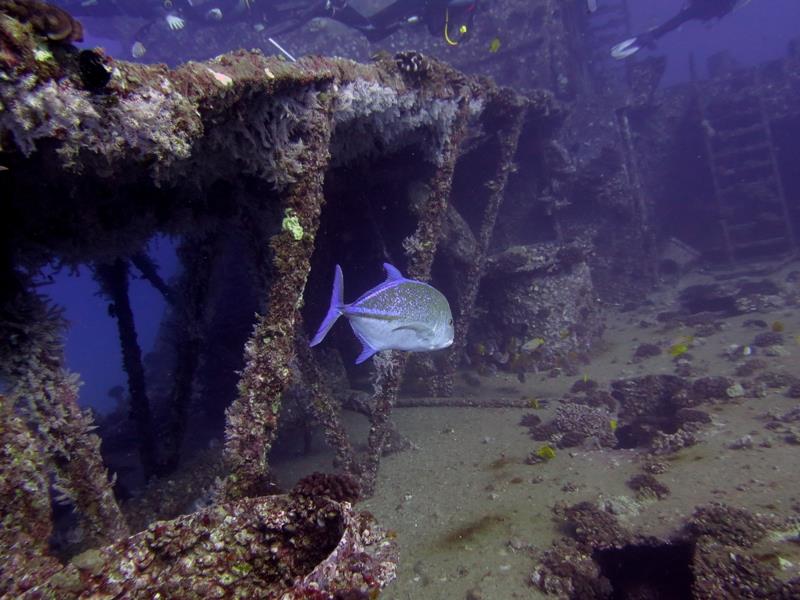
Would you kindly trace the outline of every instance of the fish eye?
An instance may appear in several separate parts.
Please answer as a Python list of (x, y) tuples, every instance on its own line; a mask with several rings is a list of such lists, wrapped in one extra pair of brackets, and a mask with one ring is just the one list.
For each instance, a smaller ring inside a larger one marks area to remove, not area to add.
[(462, 35), (467, 33), (468, 28), (467, 27), (466, 25), (461, 25), (459, 29), (459, 31)]
[(448, 322), (448, 325), (453, 325), (453, 320), (451, 317)]
[(172, 0), (164, 0), (163, 4), (165, 8), (170, 9), (173, 7), (173, 4)]

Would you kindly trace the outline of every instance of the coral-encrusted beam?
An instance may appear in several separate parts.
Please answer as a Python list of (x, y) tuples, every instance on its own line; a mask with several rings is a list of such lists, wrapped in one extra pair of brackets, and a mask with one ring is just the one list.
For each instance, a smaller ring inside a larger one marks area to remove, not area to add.
[(128, 386), (131, 398), (130, 407), (130, 415), (137, 428), (140, 458), (146, 480), (157, 474), (158, 469), (149, 398), (146, 389), (146, 383), (141, 349), (138, 342), (134, 318), (129, 296), (128, 273), (128, 262), (118, 258), (108, 264), (98, 264), (95, 268), (96, 277), (104, 293), (111, 302), (109, 310), (117, 322), (124, 368), (128, 378)]
[(323, 183), (330, 156), (331, 123), (327, 105), (315, 97), (308, 107), (302, 127), (303, 148), (297, 160), (303, 167), (302, 176), (286, 188), (281, 207), (283, 217), (281, 229), (270, 241), (273, 270), (265, 313), (259, 316), (245, 348), (245, 368), (239, 381), (237, 398), (227, 410), (226, 440), (224, 454), (230, 470), (223, 489), (224, 498), (231, 500), (257, 494), (262, 490), (268, 476), (268, 454), (275, 436), (282, 394), (290, 379), (289, 361), (294, 357), (295, 323), (307, 279), (323, 200)]
[[(416, 231), (402, 243), (408, 259), (408, 276), (424, 281), (430, 279), (432, 265), (438, 243), (441, 238), (441, 225), (449, 200), (458, 147), (466, 131), (469, 116), (466, 97), (453, 117), (449, 130), (435, 156), (437, 166), (428, 182), (417, 190), (419, 202), (409, 202), (415, 208), (417, 223)], [(362, 468), (362, 488), (366, 495), (373, 494), (380, 461), (389, 431), (389, 416), (398, 396), (408, 358), (408, 353), (394, 351), (375, 358), (376, 372), (374, 387), (374, 409), (370, 415), (371, 425), (368, 437), (368, 452)], [(463, 93), (467, 94), (468, 90), (464, 88)]]
[(479, 287), (484, 271), (489, 248), (497, 217), (505, 192), (509, 174), (513, 168), (515, 156), (525, 117), (527, 103), (517, 95), (502, 88), (488, 103), (482, 118), (491, 123), (495, 130), (500, 151), (493, 156), (486, 156), (489, 163), (486, 168), (490, 177), (486, 182), (485, 187), (487, 195), (486, 204), (477, 238), (477, 252), (467, 271), (465, 288), (462, 292), (461, 299), (454, 325), (456, 334), (453, 345), (448, 354), (446, 368), (438, 380), (437, 395), (450, 396), (452, 392), (454, 375), (465, 349), (471, 316), (473, 315)]

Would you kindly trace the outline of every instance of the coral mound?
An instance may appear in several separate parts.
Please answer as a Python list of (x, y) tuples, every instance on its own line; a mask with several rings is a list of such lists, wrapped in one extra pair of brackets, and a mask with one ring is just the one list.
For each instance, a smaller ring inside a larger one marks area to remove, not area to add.
[[(588, 501), (571, 506), (557, 506), (555, 512), (565, 523), (569, 537), (560, 539), (542, 557), (531, 577), (531, 584), (545, 592), (567, 598), (690, 598), (698, 600), (726, 598), (797, 598), (800, 579), (785, 581), (759, 560), (764, 556), (749, 550), (755, 543), (764, 539), (771, 527), (781, 527), (780, 523), (770, 522), (743, 509), (717, 505), (698, 507), (683, 534), (663, 539), (632, 533), (621, 526), (614, 517)], [(778, 545), (770, 548), (771, 553), (785, 552)]]

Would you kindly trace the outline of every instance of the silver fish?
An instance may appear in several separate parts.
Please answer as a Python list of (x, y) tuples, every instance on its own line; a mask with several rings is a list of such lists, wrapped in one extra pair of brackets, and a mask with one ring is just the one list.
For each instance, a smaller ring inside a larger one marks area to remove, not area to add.
[(404, 278), (400, 271), (388, 263), (383, 264), (387, 277), (383, 283), (368, 291), (351, 304), (345, 304), (343, 300), (343, 274), (340, 266), (336, 264), (330, 308), (314, 338), (310, 341), (310, 347), (319, 344), (339, 317), (343, 315), (348, 319), (355, 334), (362, 344), (363, 350), (356, 360), (356, 364), (362, 363), (377, 352), (383, 350), (430, 351), (449, 347), (453, 343), (454, 333), (452, 314), (447, 300), (443, 294), (428, 284)]

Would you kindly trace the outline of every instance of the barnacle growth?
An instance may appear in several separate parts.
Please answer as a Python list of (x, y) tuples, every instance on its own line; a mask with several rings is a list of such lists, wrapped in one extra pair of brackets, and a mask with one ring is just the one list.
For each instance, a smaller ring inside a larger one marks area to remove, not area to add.
[(219, 505), (169, 521), (157, 521), (139, 534), (75, 557), (72, 562), (38, 584), (34, 590), (37, 596), (68, 600), (91, 596), (111, 596), (138, 599), (158, 597), (184, 598), (229, 597), (298, 599), (312, 597), (331, 599), (345, 593), (366, 595), (375, 592), (394, 577), (395, 545), (384, 537), (383, 532), (366, 513), (356, 513), (348, 506), (323, 497), (292, 495), (246, 499), (233, 504)]

